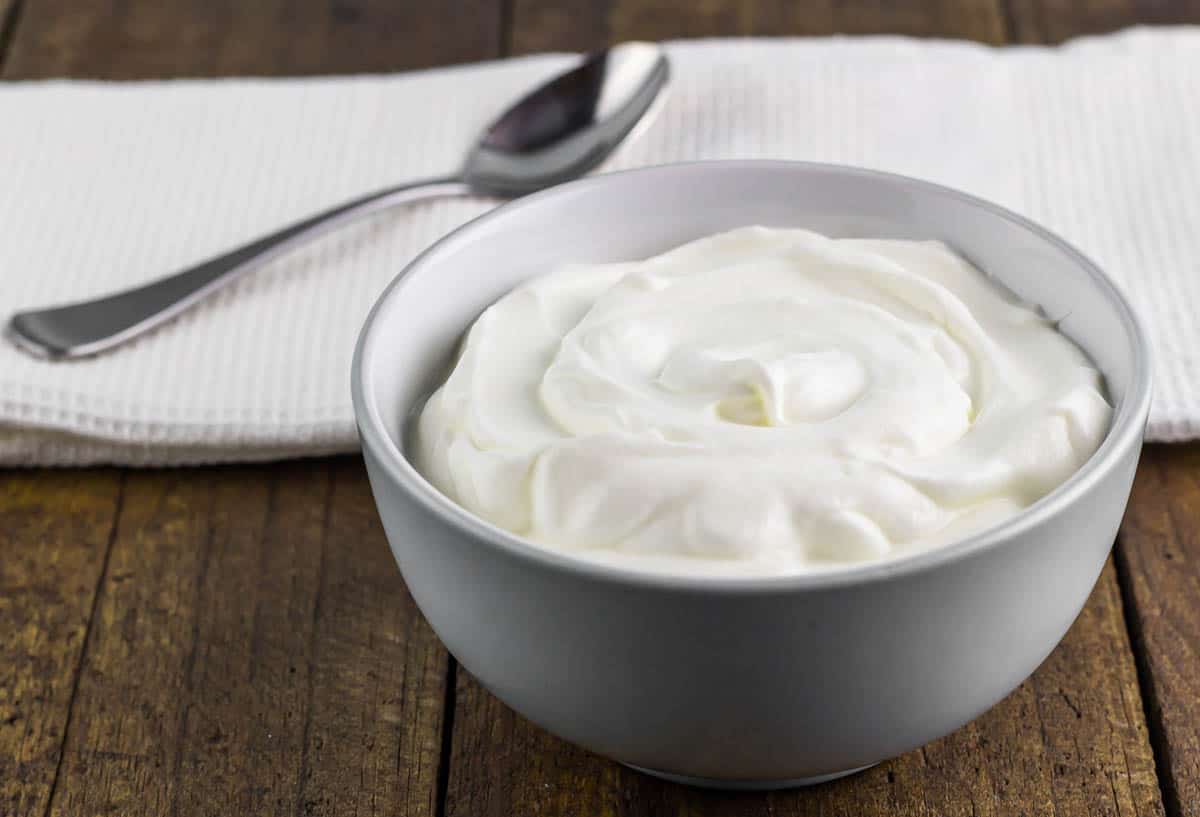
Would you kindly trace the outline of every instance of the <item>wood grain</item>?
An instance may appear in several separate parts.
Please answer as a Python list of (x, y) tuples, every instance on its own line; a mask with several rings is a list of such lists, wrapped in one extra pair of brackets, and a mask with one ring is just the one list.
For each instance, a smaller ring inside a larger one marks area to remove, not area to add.
[(49, 814), (392, 814), (432, 815), (436, 792), (447, 657), (407, 594), (377, 523), (360, 462), (343, 460), (258, 467), (131, 473), (75, 700)]
[[(144, 472), (128, 475), (121, 517), (86, 652), (50, 814), (115, 813), (130, 815), (167, 813), (179, 806), (181, 765), (187, 749), (190, 712), (209, 691), (196, 685), (194, 672), (204, 675), (210, 660), (225, 659), (229, 643), (201, 643), (212, 631), (205, 619), (220, 602), (210, 598), (213, 585), (244, 570), (241, 559), (229, 565), (228, 558), (261, 534), (265, 513), (265, 493), (249, 475), (227, 470), (185, 473)], [(218, 773), (212, 789), (217, 803), (225, 795)]]
[(117, 471), (107, 469), (91, 472), (0, 473), (0, 815), (44, 814), (52, 790), (77, 679), (83, 647), (119, 508), (122, 479)]
[(513, 53), (565, 49), (584, 50), (627, 39), (659, 40), (688, 37), (757, 35), (770, 36), (812, 36), (834, 34), (900, 34), (916, 36), (965, 38), (1000, 44), (1006, 37), (1003, 0), (938, 0), (934, 2), (879, 3), (868, 0), (822, 0), (800, 3), (789, 0), (706, 0), (692, 3), (668, 0), (514, 0), (512, 43)]
[(1110, 565), (1068, 637), (1031, 679), (989, 713), (950, 736), (856, 776), (809, 789), (765, 795), (712, 793), (661, 782), (567, 745), (516, 716), (460, 670), (446, 808), (447, 817), (500, 817), (514, 814), (623, 815), (654, 813), (756, 815), (997, 815), (1081, 815), (1163, 815), (1115, 574)]
[(1133, 25), (1195, 23), (1200, 21), (1200, 0), (1006, 0), (1009, 6), (1010, 36), (1014, 42), (1043, 43), (1055, 43), (1077, 36), (1110, 32)]
[(1166, 799), (1174, 814), (1200, 815), (1200, 445), (1146, 447), (1120, 537), (1119, 560), (1127, 592), (1133, 601), (1132, 616), (1134, 638), (1140, 654), (1151, 720), (1164, 773)]
[(362, 463), (356, 458), (335, 461), (322, 584), (316, 611), (313, 651), (314, 665), (307, 716), (300, 813), (327, 815), (396, 815), (431, 817), (437, 813), (436, 799), (443, 741), (442, 729), (449, 657), (418, 611), (401, 578), (383, 534)]
[(10, 44), (14, 38), (19, 18), (19, 5), (18, 0), (0, 0), (0, 71), (2, 71)]
[(491, 0), (440, 0), (431, 3), (399, 2), (392, 0), (337, 0), (333, 2), (298, 2), (294, 0), (137, 0), (25, 0), (19, 35), (14, 39), (6, 65), (8, 78), (62, 76), (125, 79), (188, 76), (322, 74), (326, 73), (394, 71), (476, 60), (497, 55), (501, 38), (499, 5)]

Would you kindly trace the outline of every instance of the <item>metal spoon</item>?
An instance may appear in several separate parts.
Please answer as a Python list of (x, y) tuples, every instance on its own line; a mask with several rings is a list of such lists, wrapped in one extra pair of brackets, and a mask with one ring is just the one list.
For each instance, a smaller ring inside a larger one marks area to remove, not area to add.
[(586, 57), (579, 64), (523, 97), (487, 128), (469, 153), (462, 168), (454, 175), (385, 188), (315, 215), (220, 256), (142, 286), (92, 300), (14, 314), (4, 332), (21, 349), (40, 357), (58, 359), (88, 356), (114, 348), (175, 317), (211, 293), (284, 252), (359, 217), (403, 203), (430, 197), (475, 193), (511, 199), (576, 177), (594, 168), (614, 150), (646, 114), (664, 86), (669, 73), (667, 56), (657, 44), (625, 43)]

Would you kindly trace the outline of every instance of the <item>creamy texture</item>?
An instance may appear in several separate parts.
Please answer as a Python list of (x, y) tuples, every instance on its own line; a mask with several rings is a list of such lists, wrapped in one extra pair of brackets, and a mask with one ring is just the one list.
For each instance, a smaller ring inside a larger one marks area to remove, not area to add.
[(781, 574), (891, 558), (943, 544), (1011, 516), (1062, 483), (1096, 450), (1107, 430), (1111, 414), (1098, 373), (1078, 348), (1042, 317), (940, 243), (827, 238), (811, 232), (750, 227), (698, 240), (643, 262), (565, 267), (523, 284), (485, 311), (468, 333), (453, 371), (421, 413), (415, 440), (416, 466), (445, 494), (482, 518), (551, 549), (630, 566), (684, 573)]

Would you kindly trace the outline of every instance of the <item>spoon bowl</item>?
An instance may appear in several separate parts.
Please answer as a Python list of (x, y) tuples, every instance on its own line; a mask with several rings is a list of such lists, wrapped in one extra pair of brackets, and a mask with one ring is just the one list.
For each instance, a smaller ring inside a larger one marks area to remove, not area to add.
[(619, 45), (585, 59), (577, 68), (556, 78), (525, 96), (488, 127), (468, 157), (462, 177), (474, 191), (508, 198), (527, 194), (577, 177), (597, 167), (626, 139), (651, 109), (669, 78), (669, 65), (663, 50), (655, 44), (637, 42)]

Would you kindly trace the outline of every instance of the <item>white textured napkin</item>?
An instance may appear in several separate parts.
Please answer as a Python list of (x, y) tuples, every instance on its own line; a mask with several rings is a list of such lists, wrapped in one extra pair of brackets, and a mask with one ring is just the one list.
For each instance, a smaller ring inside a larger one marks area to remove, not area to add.
[[(769, 157), (849, 163), (923, 177), (993, 199), (1051, 227), (1095, 257), (1125, 289), (1150, 328), (1157, 351), (1156, 396), (1149, 430), (1154, 440), (1200, 437), (1200, 58), (1200, 29), (1137, 30), (1050, 48), (992, 49), (970, 44), (892, 38), (704, 41), (673, 44), (674, 86), (658, 121), (607, 165), (607, 170), (683, 159)], [(182, 81), (128, 84), (57, 82), (0, 85), (0, 312), (94, 295), (173, 271), (335, 202), (386, 183), (449, 171), (479, 129), (512, 97), (567, 64), (567, 56), (545, 56), (414, 74), (327, 79)], [(492, 205), (484, 200), (448, 200), (399, 208), (276, 261), (168, 326), (113, 354), (79, 362), (48, 364), (0, 347), (0, 462), (52, 464), (103, 462), (157, 464), (267, 459), (356, 448), (348, 369), (356, 333), (376, 294), (425, 245)]]

